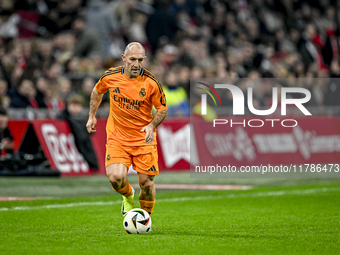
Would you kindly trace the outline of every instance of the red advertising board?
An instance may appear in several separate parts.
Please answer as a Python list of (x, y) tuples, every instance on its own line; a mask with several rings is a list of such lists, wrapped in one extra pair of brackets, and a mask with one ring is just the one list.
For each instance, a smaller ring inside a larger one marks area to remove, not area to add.
[[(194, 132), (198, 157), (198, 161), (207, 165), (219, 164), (223, 165), (227, 163), (235, 166), (269, 164), (275, 165), (286, 164), (325, 163), (340, 162), (340, 119), (332, 117), (310, 117), (297, 119), (298, 123), (297, 127), (284, 127), (276, 122), (273, 128), (270, 122), (260, 128), (238, 125), (217, 125), (212, 129), (212, 123), (201, 120), (196, 120), (190, 124), (189, 119), (167, 119), (157, 129), (157, 138), (159, 157), (159, 167), (161, 171), (168, 170), (186, 170), (190, 168), (190, 125), (194, 124)], [(74, 137), (66, 121), (48, 120), (35, 120), (31, 122), (32, 126), (45, 155), (53, 168), (57, 169), (64, 175), (105, 174), (105, 169), (106, 119), (98, 119), (97, 132), (90, 137), (99, 162), (99, 171), (95, 172), (90, 169), (87, 163), (77, 149), (74, 142)], [(11, 121), (8, 125), (15, 138), (16, 149), (18, 148), (30, 122), (26, 121)]]
[[(92, 171), (83, 157), (75, 146), (74, 137), (66, 121), (54, 120), (34, 120), (30, 122), (26, 120), (10, 120), (9, 127), (14, 136), (16, 150), (18, 149), (25, 135), (29, 125), (32, 124), (34, 131), (46, 157), (49, 161), (52, 168), (58, 169), (63, 176), (74, 175), (101, 174), (106, 174), (105, 166), (106, 134), (106, 119), (98, 119), (96, 127), (97, 132), (91, 135), (91, 140), (98, 160), (99, 168), (96, 172)], [(188, 170), (190, 167), (190, 143), (189, 145), (190, 130), (189, 119), (171, 119), (165, 121), (158, 127), (157, 140), (159, 156), (159, 167), (160, 171), (169, 170)]]
[(106, 145), (106, 124), (107, 120), (105, 119), (97, 119), (97, 123), (96, 128), (97, 132), (96, 132), (91, 135), (91, 139), (94, 149), (96, 153), (99, 166), (99, 170), (95, 173), (102, 174), (106, 174), (105, 165)]
[(188, 170), (190, 167), (190, 119), (169, 119), (163, 121), (161, 125), (157, 129), (157, 142), (159, 158), (159, 167), (160, 171), (165, 170)]
[(14, 142), (14, 151), (17, 151), (25, 135), (29, 125), (29, 121), (27, 120), (14, 120), (16, 121), (10, 120), (8, 124), (8, 127), (11, 132), (13, 136)]
[[(274, 165), (280, 165), (312, 163), (335, 163), (340, 161), (340, 118), (310, 117), (297, 119), (298, 125), (294, 127), (283, 127), (278, 120), (272, 128), (272, 123), (264, 121), (266, 124), (261, 127), (251, 127), (247, 125), (248, 119), (245, 120), (246, 125), (240, 124), (230, 126), (230, 122), (227, 124), (219, 124), (214, 127), (212, 122), (208, 123), (201, 120), (195, 120), (194, 125), (194, 130), (197, 150), (199, 158), (200, 165), (228, 165), (237, 166), (269, 164)], [(243, 122), (238, 120), (239, 124)]]
[(71, 132), (67, 122), (66, 121), (48, 120), (33, 120), (32, 123), (35, 133), (46, 157), (49, 161), (52, 168), (58, 169), (62, 175), (84, 175), (91, 174), (92, 172), (88, 164), (80, 153), (76, 147), (73, 134)]

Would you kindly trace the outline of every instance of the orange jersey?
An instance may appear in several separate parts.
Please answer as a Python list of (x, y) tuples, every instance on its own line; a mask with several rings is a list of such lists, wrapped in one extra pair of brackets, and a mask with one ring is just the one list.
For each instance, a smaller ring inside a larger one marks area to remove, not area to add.
[[(107, 144), (118, 142), (123, 145), (137, 146), (146, 145), (145, 140), (146, 133), (139, 131), (153, 120), (152, 111), (152, 105), (158, 110), (165, 110), (167, 109), (165, 97), (162, 87), (154, 75), (150, 72), (142, 68), (141, 73), (137, 78), (132, 79), (124, 75), (124, 66), (113, 68), (106, 71), (96, 85), (96, 89), (99, 93), (103, 94), (109, 90), (110, 94), (110, 114), (108, 118), (106, 129), (107, 135)], [(153, 144), (156, 144), (156, 131), (155, 129)]]

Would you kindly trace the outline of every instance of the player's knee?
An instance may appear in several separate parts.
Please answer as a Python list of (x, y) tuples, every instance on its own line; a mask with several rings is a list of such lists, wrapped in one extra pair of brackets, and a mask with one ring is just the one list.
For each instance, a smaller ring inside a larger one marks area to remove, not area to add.
[(150, 180), (144, 180), (146, 181), (141, 181), (140, 183), (140, 187), (143, 191), (144, 192), (147, 194), (150, 194), (152, 191), (154, 187), (154, 182)]
[(111, 183), (112, 184), (116, 184), (114, 185), (120, 186), (124, 178), (124, 177), (120, 175), (113, 172), (107, 172), (107, 176), (109, 180)]

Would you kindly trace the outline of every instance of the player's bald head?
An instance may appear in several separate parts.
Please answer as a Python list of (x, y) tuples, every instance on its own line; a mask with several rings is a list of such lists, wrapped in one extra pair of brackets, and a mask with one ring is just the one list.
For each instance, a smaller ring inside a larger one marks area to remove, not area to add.
[(142, 53), (144, 57), (145, 55), (145, 49), (142, 44), (141, 44), (138, 42), (132, 42), (128, 44), (125, 49), (124, 54), (126, 56), (131, 52)]
[(124, 63), (124, 74), (129, 78), (137, 78), (140, 74), (142, 67), (144, 61), (146, 57), (145, 54), (145, 50), (143, 46), (140, 43), (136, 42), (132, 42), (127, 45), (125, 49), (124, 54), (122, 54), (122, 59)]

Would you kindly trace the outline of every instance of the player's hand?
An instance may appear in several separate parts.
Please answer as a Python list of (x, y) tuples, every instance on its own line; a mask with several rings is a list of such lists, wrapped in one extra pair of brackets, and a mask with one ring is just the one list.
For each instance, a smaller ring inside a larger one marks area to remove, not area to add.
[(152, 144), (154, 137), (154, 132), (153, 134), (154, 128), (151, 124), (150, 124), (146, 126), (141, 129), (140, 132), (146, 132), (145, 141), (145, 143), (150, 144), (148, 143)]
[(93, 133), (96, 132), (96, 128), (95, 127), (97, 123), (97, 119), (94, 117), (90, 118), (89, 118), (86, 125), (87, 130), (89, 133)]

